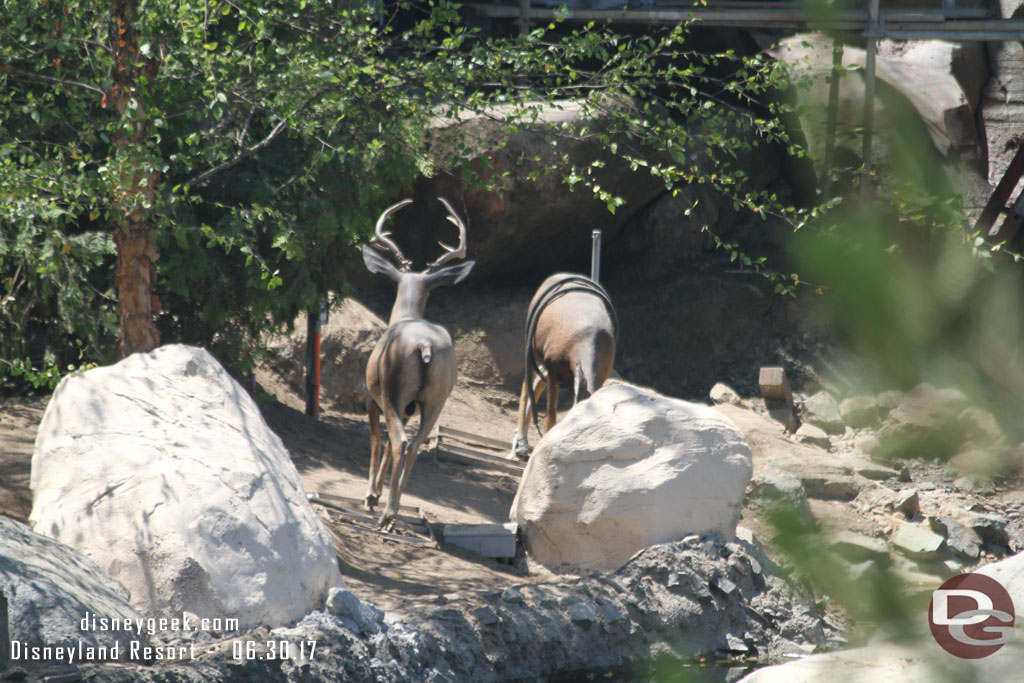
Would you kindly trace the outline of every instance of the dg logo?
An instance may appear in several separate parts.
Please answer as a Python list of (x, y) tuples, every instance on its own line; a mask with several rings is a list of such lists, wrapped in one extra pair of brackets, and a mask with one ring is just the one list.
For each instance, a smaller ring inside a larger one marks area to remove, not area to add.
[(934, 591), (929, 609), (929, 625), (933, 636), (939, 645), (949, 653), (964, 659), (977, 659), (989, 656), (1014, 639), (1015, 610), (1012, 599), (1004, 587), (997, 581), (983, 574), (969, 573), (956, 576), (946, 581), (938, 590)]

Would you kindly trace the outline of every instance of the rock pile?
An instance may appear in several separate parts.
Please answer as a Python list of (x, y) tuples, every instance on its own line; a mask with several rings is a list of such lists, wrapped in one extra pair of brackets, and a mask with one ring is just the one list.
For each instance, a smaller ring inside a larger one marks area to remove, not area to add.
[[(129, 669), (104, 665), (81, 667), (86, 681), (210, 681), (291, 680), (461, 681), (548, 680), (571, 674), (629, 677), (658, 656), (690, 659), (760, 657), (792, 652), (806, 654), (824, 649), (838, 637), (836, 628), (823, 620), (813, 602), (778, 577), (775, 565), (748, 541), (696, 536), (678, 542), (654, 546), (637, 555), (618, 571), (556, 583), (514, 585), (465, 596), (405, 614), (383, 613), (345, 591), (333, 591), (326, 611), (314, 612), (292, 627), (248, 633), (239, 639), (258, 643), (251, 657), (233, 658), (231, 643), (206, 648), (199, 660), (191, 664)], [(316, 641), (320, 647), (311, 658), (267, 659), (267, 642), (291, 642), (297, 656), (298, 643)]]

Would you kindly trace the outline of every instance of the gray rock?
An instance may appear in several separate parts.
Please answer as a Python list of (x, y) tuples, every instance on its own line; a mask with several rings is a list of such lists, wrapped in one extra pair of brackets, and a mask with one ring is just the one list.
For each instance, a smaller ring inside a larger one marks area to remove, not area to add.
[(805, 489), (799, 477), (794, 474), (774, 468), (765, 468), (751, 479), (746, 496), (748, 502), (763, 508), (769, 508), (773, 506), (780, 505), (786, 508), (792, 513), (804, 524), (810, 527), (814, 524)]
[[(121, 655), (113, 659), (127, 659), (130, 642), (135, 639), (144, 646), (149, 644), (149, 634), (99, 627), (98, 619), (138, 620), (143, 618), (128, 602), (128, 592), (122, 585), (107, 575), (94, 563), (68, 546), (33, 532), (21, 523), (0, 515), (0, 591), (8, 600), (10, 638), (32, 647), (65, 646), (93, 648), (96, 653), (106, 652)], [(87, 628), (81, 628), (85, 619)]]
[(716, 383), (709, 392), (709, 397), (713, 404), (719, 404), (727, 403), (739, 406), (743, 406), (743, 401), (737, 392), (729, 386), (723, 383)]
[(859, 428), (872, 427), (878, 424), (879, 416), (878, 406), (875, 398), (870, 396), (856, 396), (845, 399), (839, 403), (839, 412), (845, 424), (853, 428)]
[(883, 540), (847, 530), (843, 530), (829, 538), (829, 546), (839, 555), (853, 562), (885, 558), (889, 557), (889, 550), (887, 545)]
[(992, 480), (986, 477), (972, 474), (957, 478), (953, 484), (956, 489), (969, 493), (974, 492), (979, 493), (987, 491), (990, 495), (994, 490), (994, 486)]
[(969, 560), (975, 561), (979, 559), (982, 544), (981, 540), (975, 531), (961, 524), (951, 517), (947, 516), (937, 516), (929, 519), (929, 523), (932, 529), (945, 537), (947, 546), (957, 556)]
[(831, 450), (831, 442), (827, 433), (819, 427), (810, 423), (803, 423), (796, 431), (794, 435), (800, 442), (822, 448), (826, 450)]
[(999, 514), (968, 512), (971, 527), (981, 540), (984, 545), (1005, 546), (1009, 546), (1009, 539), (1006, 529), (1009, 519)]
[(829, 434), (841, 434), (845, 428), (845, 424), (840, 413), (838, 405), (833, 397), (826, 392), (820, 391), (804, 400), (802, 405), (804, 421), (819, 427)]
[(855, 471), (862, 476), (873, 481), (885, 481), (891, 479), (899, 479), (901, 474), (899, 470), (879, 464), (871, 463), (865, 463), (856, 466)]
[(598, 618), (597, 611), (592, 604), (585, 602), (577, 602), (570, 605), (569, 610), (570, 619), (575, 623), (589, 624), (595, 622)]
[(920, 510), (920, 500), (916, 489), (906, 489), (898, 493), (893, 503), (894, 510), (901, 512), (909, 519), (916, 517)]
[(927, 459), (946, 460), (957, 451), (963, 441), (963, 434), (958, 418), (968, 404), (968, 400), (963, 393), (953, 389), (937, 389), (928, 384), (921, 384), (905, 395), (899, 405), (890, 412), (878, 433), (879, 446), (872, 452), (873, 456), (884, 461), (900, 458), (922, 457)]
[(901, 403), (905, 395), (904, 393), (896, 390), (888, 390), (879, 393), (875, 398), (876, 405), (879, 412), (879, 416), (883, 419), (895, 408)]
[(940, 551), (945, 539), (940, 535), (911, 522), (899, 522), (896, 532), (893, 537), (893, 544), (895, 548), (905, 555), (914, 559), (940, 559), (942, 555)]
[(349, 590), (335, 587), (330, 589), (326, 603), (327, 611), (337, 616), (349, 619), (357, 625), (359, 632), (365, 635), (372, 635), (378, 633), (384, 620), (384, 612), (372, 605), (361, 600)]

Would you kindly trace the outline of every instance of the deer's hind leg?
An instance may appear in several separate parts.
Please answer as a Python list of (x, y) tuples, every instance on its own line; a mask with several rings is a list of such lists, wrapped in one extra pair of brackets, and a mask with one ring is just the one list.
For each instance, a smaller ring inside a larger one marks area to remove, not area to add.
[(545, 422), (545, 434), (552, 429), (556, 423), (557, 419), (557, 407), (559, 388), (559, 380), (549, 372), (549, 379), (547, 385), (547, 390)]
[(386, 470), (384, 466), (387, 462), (391, 462), (391, 476), (386, 506), (379, 521), (381, 528), (391, 525), (397, 517), (401, 490), (399, 483), (401, 473), (407, 460), (409, 442), (405, 430), (401, 413), (390, 407), (384, 410), (384, 416), (387, 423), (389, 438), (388, 450), (387, 455), (379, 471), (379, 483), (382, 484)]
[[(530, 417), (530, 399), (528, 383), (529, 379), (524, 379), (519, 405), (516, 433), (514, 437), (512, 451), (509, 455), (509, 459), (516, 458), (526, 458), (531, 450), (528, 440), (528, 436)], [(535, 409), (547, 384), (541, 377), (535, 377), (533, 392), (533, 405)]]
[(381, 463), (381, 434), (380, 423), (381, 409), (372, 398), (367, 398), (367, 409), (370, 431), (371, 449), (368, 480), (368, 487), (364, 503), (371, 512), (373, 510), (380, 497), (382, 480), (377, 471), (384, 468), (390, 458), (390, 449), (387, 457)]

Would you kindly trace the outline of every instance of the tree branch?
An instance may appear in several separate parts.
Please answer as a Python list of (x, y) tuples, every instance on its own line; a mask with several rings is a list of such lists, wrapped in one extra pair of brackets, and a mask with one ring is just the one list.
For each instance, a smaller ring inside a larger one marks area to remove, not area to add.
[(264, 149), (270, 145), (277, 136), (281, 134), (287, 126), (287, 118), (282, 118), (270, 133), (259, 142), (249, 147), (239, 151), (231, 160), (222, 163), (203, 172), (184, 183), (191, 186), (201, 182), (218, 173), (237, 164), (244, 159)]

